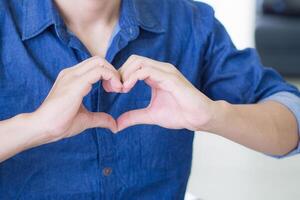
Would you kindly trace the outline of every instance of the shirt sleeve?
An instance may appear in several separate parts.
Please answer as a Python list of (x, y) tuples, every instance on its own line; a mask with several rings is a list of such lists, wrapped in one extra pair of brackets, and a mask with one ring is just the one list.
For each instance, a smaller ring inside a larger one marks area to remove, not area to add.
[[(209, 32), (206, 37), (206, 50), (204, 60), (201, 86), (200, 90), (206, 95), (213, 100), (224, 100), (233, 104), (253, 104), (261, 101), (272, 100), (280, 102), (292, 111), (296, 117), (300, 126), (300, 94), (298, 89), (294, 86), (286, 82), (276, 71), (271, 68), (266, 67), (262, 65), (259, 57), (255, 49), (251, 49), (239, 50), (235, 47), (225, 29), (219, 21), (215, 18), (210, 22), (211, 26)], [(295, 150), (287, 155), (289, 156), (300, 152), (299, 146)]]
[(211, 24), (210, 31), (207, 35), (205, 47), (206, 50), (204, 54), (202, 71), (201, 84), (200, 90), (209, 97), (214, 100), (225, 100), (230, 103), (237, 104), (250, 104), (259, 102), (259, 101), (279, 92), (288, 92), (300, 97), (300, 94), (298, 89), (284, 80), (276, 71), (271, 68), (263, 66), (255, 49), (250, 48), (243, 50), (238, 50), (234, 45), (222, 24), (215, 18)]
[[(260, 102), (271, 101), (275, 101), (283, 105), (289, 109), (294, 115), (297, 121), (298, 127), (298, 133), (300, 136), (300, 98), (297, 96), (291, 93), (287, 92), (281, 92), (274, 94), (266, 98), (261, 100)], [(283, 158), (295, 155), (300, 153), (300, 142), (297, 147), (292, 151), (286, 155), (284, 156), (272, 156), (278, 158)]]

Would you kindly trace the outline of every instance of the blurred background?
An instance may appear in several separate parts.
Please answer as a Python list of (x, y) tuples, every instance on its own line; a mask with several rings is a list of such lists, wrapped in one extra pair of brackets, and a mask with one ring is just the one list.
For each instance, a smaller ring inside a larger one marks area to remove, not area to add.
[[(199, 132), (195, 138), (192, 172), (188, 187), (188, 192), (193, 195), (186, 199), (193, 199), (194, 196), (202, 200), (300, 200), (300, 155), (282, 160), (277, 160), (253, 151), (220, 137), (216, 136), (212, 134)], [(266, 66), (271, 66), (278, 70), (288, 81), (300, 87), (300, 0), (261, 0), (257, 1), (253, 0), (202, 0), (214, 8), (218, 19), (222, 22), (231, 36), (236, 46), (240, 49), (248, 47), (256, 47), (261, 55), (262, 61)]]

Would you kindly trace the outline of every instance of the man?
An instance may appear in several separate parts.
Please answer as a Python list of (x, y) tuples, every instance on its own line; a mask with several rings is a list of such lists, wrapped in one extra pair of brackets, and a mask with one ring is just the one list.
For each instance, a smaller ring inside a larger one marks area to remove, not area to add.
[(262, 67), (255, 52), (250, 49), (237, 51), (223, 27), (214, 17), (212, 9), (205, 4), (182, 0), (71, 0), (10, 0), (0, 0), (0, 49), (0, 89), (0, 161), (0, 199), (183, 199), (190, 171), (192, 155), (193, 132), (202, 130), (215, 133), (258, 151), (278, 157), (297, 152), (299, 109), (299, 91), (287, 83), (273, 70)]

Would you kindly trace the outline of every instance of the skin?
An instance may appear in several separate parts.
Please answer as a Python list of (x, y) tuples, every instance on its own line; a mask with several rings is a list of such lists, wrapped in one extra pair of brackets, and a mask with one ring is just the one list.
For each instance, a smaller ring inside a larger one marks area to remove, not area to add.
[(89, 51), (91, 55), (105, 57), (108, 48), (109, 42), (115, 26), (117, 24), (119, 17), (119, 13), (121, 1), (119, 0), (58, 0), (54, 0), (56, 6), (60, 12), (69, 30), (70, 30), (79, 38)]
[[(176, 68), (170, 64), (156, 61), (146, 58), (138, 56), (131, 56), (127, 61), (120, 69), (120, 73), (123, 80), (123, 91), (128, 92), (138, 80), (144, 80), (152, 89), (152, 98), (149, 106), (144, 109), (130, 111), (121, 115), (117, 120), (119, 130), (135, 125), (142, 124), (153, 124), (172, 129), (180, 129), (184, 128), (194, 131), (205, 131), (217, 134), (231, 140), (255, 150), (268, 154), (275, 155), (284, 155), (294, 149), (298, 143), (298, 129), (296, 120), (293, 114), (284, 106), (276, 102), (271, 101), (267, 101), (263, 103), (250, 105), (233, 105), (223, 101), (212, 101), (191, 84)], [(169, 113), (172, 113), (172, 118), (169, 117)], [(233, 126), (228, 125), (233, 124)]]
[[(214, 101), (208, 98), (196, 88), (171, 64), (160, 62), (132, 54), (118, 71), (103, 58), (107, 50), (107, 45), (118, 16), (120, 0), (75, 0), (55, 0), (56, 5), (64, 18), (68, 27), (88, 48), (93, 57), (61, 72), (57, 78), (49, 94), (40, 107), (34, 113), (22, 113), (12, 118), (0, 122), (0, 162), (5, 160), (27, 149), (76, 135), (87, 129), (96, 127), (107, 128), (113, 132), (117, 132), (131, 126), (142, 124), (152, 124), (171, 129), (188, 129), (194, 131), (207, 131), (216, 134), (263, 153), (275, 155), (283, 155), (295, 148), (299, 140), (297, 123), (293, 114), (284, 106), (276, 102), (268, 101), (259, 104), (247, 105), (233, 105), (223, 101)], [(108, 92), (119, 92), (126, 93), (130, 91), (138, 80), (142, 80), (152, 88), (152, 97), (150, 105), (146, 108), (138, 110), (133, 110), (123, 114), (116, 120), (106, 113), (91, 113), (82, 104), (83, 97), (90, 92), (92, 84), (103, 79), (103, 87)], [(167, 115), (172, 112), (172, 119)]]

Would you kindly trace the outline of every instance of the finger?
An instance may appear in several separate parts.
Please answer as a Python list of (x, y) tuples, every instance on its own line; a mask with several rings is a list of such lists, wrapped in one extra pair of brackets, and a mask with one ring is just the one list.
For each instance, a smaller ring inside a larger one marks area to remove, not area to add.
[(147, 67), (156, 68), (160, 68), (157, 66), (162, 66), (158, 64), (160, 63), (158, 62), (148, 58), (134, 55), (135, 56), (131, 56), (132, 58), (127, 62), (126, 62), (124, 66), (123, 65), (120, 71), (121, 76), (124, 83), (130, 76), (132, 74), (136, 71), (142, 68), (149, 68)]
[(170, 76), (170, 74), (164, 72), (159, 69), (150, 67), (146, 68), (142, 68), (136, 71), (128, 77), (128, 78), (123, 84), (123, 92), (127, 92), (131, 90), (131, 88), (135, 85), (137, 81), (141, 81), (143, 80), (151, 87), (156, 87), (154, 88), (161, 86), (164, 81), (168, 80), (168, 79)]
[(102, 86), (106, 92), (114, 92), (114, 90), (112, 85), (110, 81), (107, 81), (103, 80), (102, 85)]
[(118, 129), (117, 128), (117, 124), (116, 122), (111, 115), (105, 113), (99, 112), (88, 112), (88, 120), (87, 129), (90, 128), (97, 128), (97, 127), (101, 128), (105, 128), (109, 129), (114, 133), (116, 133)]
[(121, 81), (120, 74), (113, 71), (114, 77), (113, 75), (112, 79), (108, 80), (103, 79), (102, 84), (103, 87), (106, 92), (121, 92), (122, 90), (123, 85)]
[[(80, 75), (86, 73), (91, 70), (92, 70), (95, 68), (108, 68), (106, 69), (113, 71), (111, 72), (115, 74), (115, 77), (117, 77), (117, 81), (115, 81), (115, 84), (117, 84), (117, 87), (120, 87), (121, 81), (120, 75), (118, 71), (106, 60), (105, 59), (98, 56), (94, 56), (94, 57), (88, 59), (84, 61), (74, 68), (74, 72), (72, 73), (77, 73), (75, 74)], [(110, 80), (106, 81), (104, 79), (103, 83), (104, 82), (103, 86), (106, 91), (109, 92), (120, 92), (120, 90), (115, 90), (116, 88)]]
[(131, 126), (142, 124), (153, 124), (153, 120), (151, 118), (148, 113), (147, 108), (142, 109), (134, 110), (125, 113), (120, 116), (117, 120), (118, 131), (120, 131)]
[(114, 71), (116, 72), (114, 73), (118, 73), (118, 72), (107, 60), (103, 58), (98, 56), (94, 56), (94, 57), (89, 58), (78, 64), (72, 68), (72, 70), (75, 74), (80, 75), (84, 73), (85, 73), (93, 68), (98, 67), (103, 67), (108, 68)]
[[(89, 71), (95, 69), (93, 68), (107, 69), (111, 71), (116, 79), (115, 81), (120, 82), (116, 84), (122, 83), (121, 82), (121, 80), (119, 72), (107, 61), (104, 59), (98, 57), (94, 57), (96, 58), (90, 60), (89, 62), (85, 64), (86, 66), (81, 67), (86, 70), (80, 72), (85, 72), (85, 73)], [(109, 87), (112, 88), (114, 88), (109, 86), (111, 86), (111, 82), (107, 82), (109, 83), (106, 83), (108, 89)], [(108, 81), (104, 81), (106, 82)]]
[(138, 70), (127, 79), (123, 84), (123, 86), (122, 90), (124, 93), (128, 93), (134, 86), (137, 82), (142, 80), (146, 80), (149, 76), (146, 72), (145, 74), (145, 70), (139, 69), (141, 70)]
[[(90, 88), (92, 84), (93, 84), (100, 80), (103, 80), (110, 83), (107, 89), (113, 91), (117, 92), (121, 91), (122, 87), (122, 84), (119, 78), (118, 74), (115, 73), (111, 70), (107, 68), (103, 67), (101, 68), (94, 68), (85, 73), (81, 76), (79, 80), (80, 84), (86, 84), (85, 87), (86, 88)], [(90, 91), (85, 90), (85, 93)]]
[(127, 71), (134, 66), (136, 66), (136, 64), (134, 65), (131, 64), (134, 62), (138, 62), (136, 61), (140, 60), (140, 57), (136, 55), (131, 55), (120, 68), (119, 70), (118, 70), (121, 75), (122, 80), (124, 79), (122, 78), (126, 75), (124, 75), (126, 71)]
[(137, 70), (144, 67), (150, 67), (157, 68), (163, 71), (168, 72), (172, 72), (172, 69), (174, 72), (174, 67), (170, 67), (173, 65), (167, 65), (167, 63), (160, 62), (149, 58), (135, 55), (133, 55), (129, 57), (129, 58), (123, 65), (119, 70), (119, 72), (121, 75), (123, 82), (127, 80), (129, 76)]
[[(64, 77), (73, 78), (78, 78), (82, 77), (86, 78), (88, 77), (92, 77), (94, 78), (90, 82), (95, 83), (100, 80), (101, 80), (102, 76), (99, 76), (99, 72), (104, 71), (105, 74), (109, 74), (105, 71), (110, 70), (112, 74), (113, 73), (112, 79), (109, 79), (105, 81), (105, 89), (108, 91), (113, 91), (120, 92), (121, 90), (122, 85), (120, 75), (116, 69), (108, 62), (104, 59), (100, 58), (102, 57), (95, 56), (95, 57), (90, 58), (80, 63), (74, 67), (64, 69), (60, 74), (59, 79), (66, 78)], [(85, 75), (89, 74), (96, 71), (95, 76), (87, 76)], [(85, 88), (90, 86), (85, 84), (84, 83)]]
[(134, 56), (130, 56), (129, 58), (122, 66), (119, 70), (120, 75), (121, 74), (122, 80), (124, 83), (129, 76), (131, 74), (135, 71), (141, 68), (141, 67), (145, 67), (145, 58), (143, 58), (139, 56), (133, 55)]

